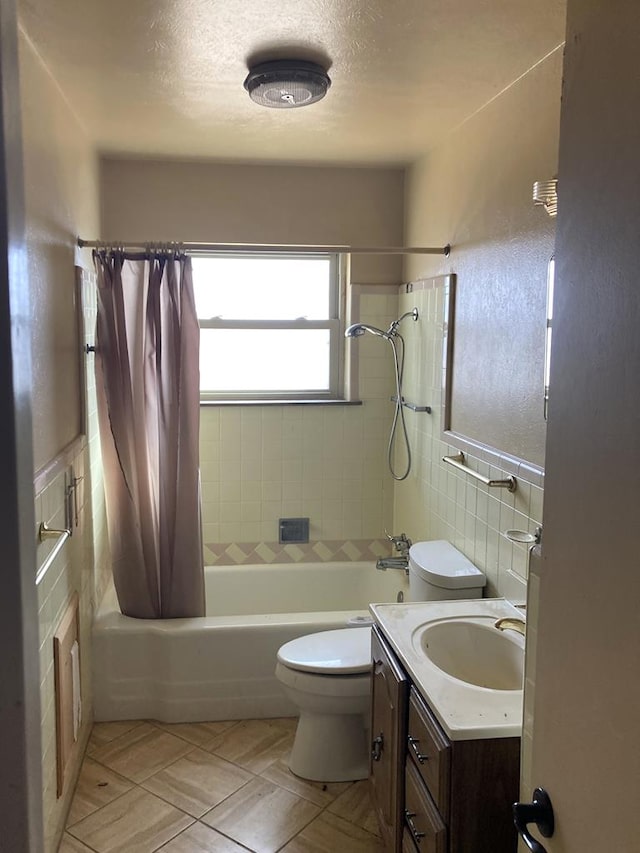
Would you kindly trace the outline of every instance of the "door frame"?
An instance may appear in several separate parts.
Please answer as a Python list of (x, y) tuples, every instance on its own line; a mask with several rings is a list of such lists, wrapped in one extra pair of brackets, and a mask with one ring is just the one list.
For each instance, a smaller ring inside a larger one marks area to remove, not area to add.
[(16, 0), (0, 0), (0, 231), (0, 435), (0, 546), (2, 550), (2, 594), (0, 598), (0, 787), (0, 825), (2, 829), (2, 847), (15, 853), (40, 853), (43, 847), (40, 690), (38, 604), (35, 580), (36, 558), (31, 410), (31, 319), (24, 230), (24, 200)]

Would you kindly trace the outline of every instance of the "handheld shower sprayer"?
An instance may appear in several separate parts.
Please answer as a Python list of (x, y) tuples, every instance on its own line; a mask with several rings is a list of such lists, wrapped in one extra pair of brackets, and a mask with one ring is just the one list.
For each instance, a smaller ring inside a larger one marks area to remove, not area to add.
[[(406, 479), (411, 469), (411, 450), (404, 415), (402, 391), (402, 384), (404, 364), (404, 340), (398, 329), (403, 320), (410, 317), (416, 322), (419, 317), (418, 309), (414, 308), (393, 321), (386, 332), (376, 327), (363, 323), (352, 324), (345, 330), (345, 338), (356, 338), (368, 333), (386, 340), (391, 345), (394, 361), (396, 390), (395, 409), (388, 445), (388, 463), (391, 474), (394, 479), (400, 481)], [(401, 422), (407, 461), (404, 473), (398, 474), (394, 468), (393, 451), (398, 419)], [(398, 353), (398, 342), (400, 346), (400, 353)]]
[(405, 318), (410, 317), (416, 322), (418, 319), (418, 309), (415, 308), (411, 311), (407, 312), (400, 317), (392, 322), (386, 332), (376, 327), (363, 323), (358, 323), (350, 325), (345, 332), (345, 337), (349, 338), (361, 336), (368, 332), (376, 336), (389, 340), (393, 336), (399, 337), (398, 328), (401, 323)]
[(361, 336), (368, 332), (376, 336), (382, 337), (389, 340), (389, 333), (370, 325), (362, 323), (357, 323), (348, 327), (345, 332), (345, 337), (349, 338)]

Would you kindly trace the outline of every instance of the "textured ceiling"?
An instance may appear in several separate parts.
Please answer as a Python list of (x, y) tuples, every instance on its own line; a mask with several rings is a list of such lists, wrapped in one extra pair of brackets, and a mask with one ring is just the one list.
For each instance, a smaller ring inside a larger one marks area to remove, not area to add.
[[(387, 164), (410, 162), (481, 107), (564, 40), (565, 0), (281, 0), (272, 3), (254, 0), (20, 0), (21, 25), (101, 151), (116, 154), (342, 163)], [(252, 103), (242, 86), (249, 58), (314, 58), (328, 66), (333, 85), (323, 102), (290, 111), (267, 109)]]

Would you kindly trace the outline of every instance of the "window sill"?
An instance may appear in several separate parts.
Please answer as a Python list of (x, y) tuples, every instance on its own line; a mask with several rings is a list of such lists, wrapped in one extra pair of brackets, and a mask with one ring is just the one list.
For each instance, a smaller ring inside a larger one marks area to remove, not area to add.
[(260, 399), (250, 400), (246, 399), (242, 400), (200, 400), (200, 407), (255, 406), (295, 406), (299, 405), (332, 406), (360, 406), (363, 404), (361, 400), (346, 400), (337, 399)]

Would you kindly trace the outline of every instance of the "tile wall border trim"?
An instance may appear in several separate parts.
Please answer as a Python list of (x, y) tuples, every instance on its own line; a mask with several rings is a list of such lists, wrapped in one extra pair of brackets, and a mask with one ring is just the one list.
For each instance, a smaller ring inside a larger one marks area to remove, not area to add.
[(239, 542), (205, 543), (204, 548), (205, 564), (218, 566), (251, 565), (340, 562), (375, 562), (379, 557), (390, 556), (391, 548), (389, 541), (385, 539), (350, 539), (348, 540), (313, 540), (308, 543), (282, 545), (277, 542)]

